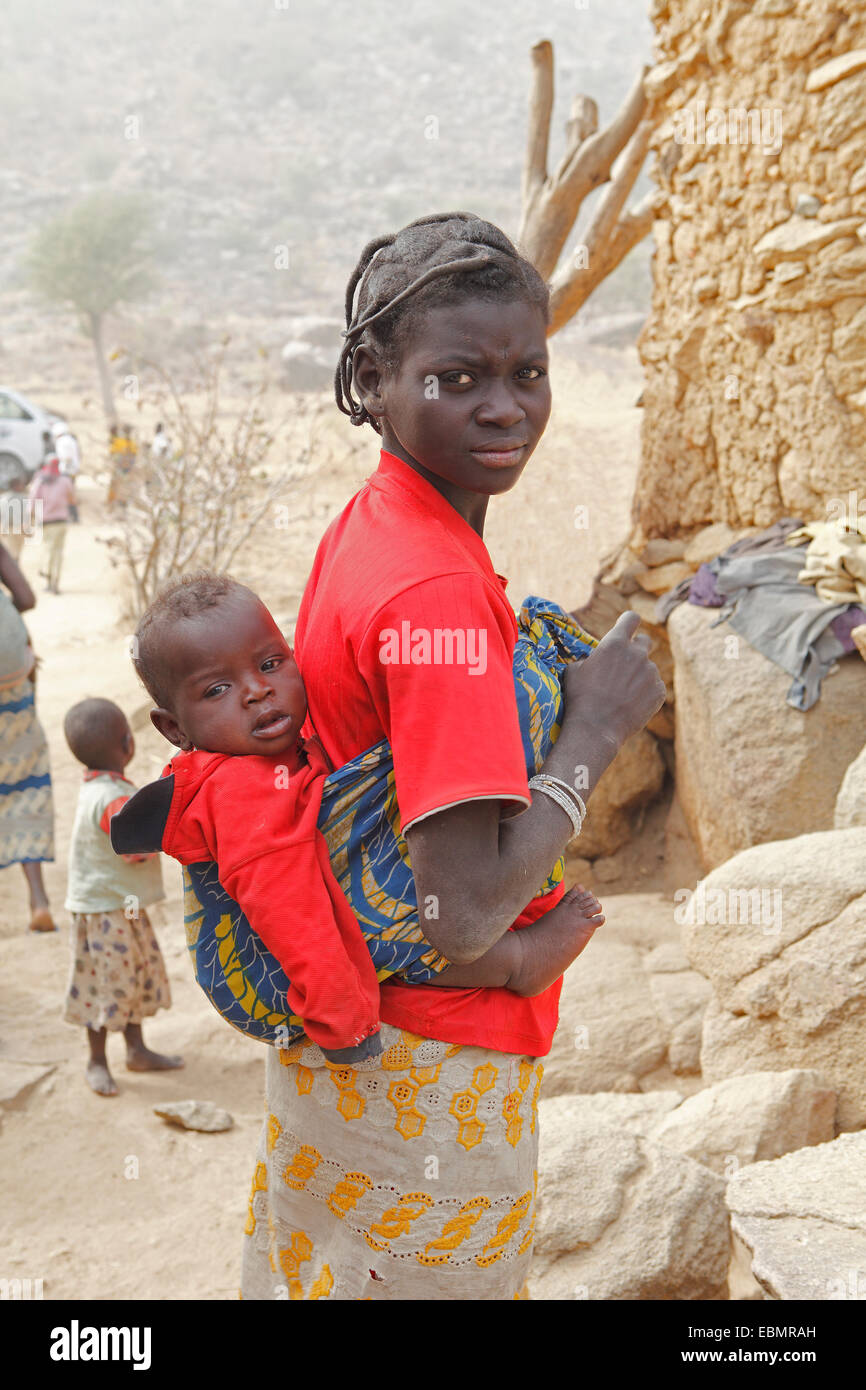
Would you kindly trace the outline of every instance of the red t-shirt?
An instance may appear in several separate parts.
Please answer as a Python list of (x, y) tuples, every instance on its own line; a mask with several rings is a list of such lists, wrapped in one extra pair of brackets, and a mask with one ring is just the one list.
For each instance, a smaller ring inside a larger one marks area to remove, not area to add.
[[(333, 766), (338, 768), (385, 737), (390, 741), (403, 828), (453, 804), (478, 799), (501, 800), (503, 815), (518, 814), (530, 801), (511, 662), (519, 628), (505, 593), (506, 579), (494, 571), (485, 543), (444, 497), (406, 463), (383, 449), (378, 469), (325, 531), (299, 608), (294, 649), (309, 700), (304, 735), (317, 734)], [(421, 1035), (518, 1053), (547, 1054), (558, 1019), (561, 979), (541, 995), (525, 999), (504, 988), (453, 989), (391, 981), (381, 986), (380, 1019)], [(552, 894), (533, 900), (513, 925), (527, 925), (558, 902), (564, 890), (562, 883)]]
[(332, 872), (327, 844), (317, 827), (323, 784), (330, 769), (314, 739), (297, 749), (275, 756), (232, 756), (199, 751), (178, 754), (162, 772), (175, 778), (172, 799), (162, 838), (162, 849), (183, 864), (217, 861), (220, 882), (291, 979), (286, 995), (292, 1012), (303, 1019), (307, 1035), (324, 1049), (344, 1049), (358, 1044), (379, 1029), (379, 990), (375, 969), (362, 931)]

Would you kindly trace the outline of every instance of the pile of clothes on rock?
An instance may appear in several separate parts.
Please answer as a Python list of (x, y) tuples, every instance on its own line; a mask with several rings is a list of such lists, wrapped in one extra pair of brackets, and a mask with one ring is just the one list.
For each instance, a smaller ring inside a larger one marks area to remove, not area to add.
[(784, 518), (760, 533), (738, 540), (658, 600), (655, 617), (662, 624), (681, 601), (722, 610), (713, 627), (725, 621), (746, 640), (794, 678), (785, 698), (789, 706), (806, 711), (818, 701), (824, 677), (837, 669), (835, 659), (856, 649), (866, 661), (866, 516), (804, 523), (801, 519)]

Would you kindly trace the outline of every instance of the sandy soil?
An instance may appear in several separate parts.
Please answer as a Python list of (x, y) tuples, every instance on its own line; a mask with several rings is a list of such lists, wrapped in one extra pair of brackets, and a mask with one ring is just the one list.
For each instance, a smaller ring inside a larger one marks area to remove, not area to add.
[[(126, 1073), (121, 1039), (111, 1039), (109, 1059), (121, 1090), (115, 1099), (96, 1098), (84, 1084), (85, 1039), (60, 1018), (69, 964), (69, 918), (64, 909), (67, 850), (81, 772), (62, 739), (62, 719), (70, 704), (88, 695), (107, 696), (128, 711), (138, 746), (128, 774), (140, 785), (156, 776), (171, 752), (147, 722), (147, 702), (128, 660), (118, 602), (118, 578), (98, 537), (106, 534), (97, 436), (70, 400), (52, 390), (51, 402), (81, 427), (86, 470), (80, 486), (82, 524), (70, 529), (60, 596), (44, 594), (27, 620), (41, 660), (36, 703), (50, 744), (54, 785), (57, 859), (44, 873), (60, 931), (53, 935), (30, 935), (23, 873), (13, 867), (0, 875), (0, 1112), (0, 1207), (13, 1231), (0, 1245), (0, 1275), (43, 1279), (45, 1298), (225, 1299), (237, 1294), (242, 1228), (263, 1106), (263, 1048), (225, 1026), (195, 986), (184, 945), (179, 865), (163, 860), (167, 900), (153, 911), (171, 979), (174, 1007), (144, 1024), (146, 1040), (158, 1050), (185, 1054), (185, 1070), (159, 1074)], [(515, 493), (492, 504), (485, 538), (515, 604), (529, 591), (551, 596), (571, 607), (588, 599), (597, 560), (625, 535), (638, 451), (640, 375), (635, 354), (609, 353), (591, 363), (554, 360), (556, 406), (551, 426)], [(265, 524), (233, 569), (260, 592), (289, 633), (316, 544), (326, 524), (376, 466), (378, 446), (371, 432), (352, 430), (326, 398), (299, 400), (280, 447), (290, 450), (316, 420), (319, 472), (290, 496), (296, 521), (290, 536)], [(609, 932), (651, 946), (669, 934), (671, 887), (691, 882), (686, 864), (664, 859), (666, 802), (660, 802), (626, 853), (626, 872), (613, 893), (599, 885)], [(193, 1097), (212, 1100), (232, 1112), (236, 1126), (228, 1133), (205, 1135), (170, 1128), (151, 1112), (154, 1104)], [(23, 566), (36, 587), (36, 543), (26, 543)], [(574, 523), (577, 506), (587, 507), (587, 525)]]

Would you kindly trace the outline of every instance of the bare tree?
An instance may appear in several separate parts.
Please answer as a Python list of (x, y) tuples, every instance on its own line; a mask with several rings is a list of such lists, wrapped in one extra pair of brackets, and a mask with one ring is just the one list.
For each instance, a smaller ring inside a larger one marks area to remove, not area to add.
[(273, 469), (269, 463), (277, 432), (267, 427), (261, 406), (268, 384), (264, 376), (228, 425), (220, 423), (221, 374), (228, 342), (226, 338), (212, 362), (198, 364), (198, 377), (192, 392), (182, 392), (174, 378), (158, 364), (146, 360), (136, 363), (138, 373), (152, 373), (157, 383), (149, 395), (159, 412), (170, 447), (165, 457), (142, 456), (124, 478), (116, 533), (106, 539), (113, 565), (121, 567), (129, 586), (123, 597), (124, 617), (135, 622), (162, 587), (195, 568), (224, 571), (269, 512), (272, 526), (289, 530), (288, 507), (280, 507), (277, 500), (287, 487), (314, 472), (312, 436), (296, 458)]
[[(647, 67), (640, 72), (614, 120), (602, 131), (598, 130), (598, 107), (592, 97), (576, 95), (566, 127), (566, 151), (554, 175), (548, 173), (548, 151), (554, 96), (554, 60), (552, 43), (544, 39), (532, 48), (533, 73), (527, 142), (522, 185), (522, 213), (519, 237), (521, 248), (551, 286), (551, 334), (563, 326), (651, 228), (658, 194), (651, 192), (631, 212), (622, 210), (644, 162), (655, 122), (643, 87)], [(583, 246), (557, 269), (560, 258), (586, 196), (606, 182), (609, 186), (593, 214)]]

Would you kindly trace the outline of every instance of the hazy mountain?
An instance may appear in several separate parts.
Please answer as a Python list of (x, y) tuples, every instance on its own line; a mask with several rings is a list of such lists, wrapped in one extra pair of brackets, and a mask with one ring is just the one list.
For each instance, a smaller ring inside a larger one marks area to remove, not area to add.
[[(345, 281), (366, 239), (429, 211), (453, 208), (474, 210), (516, 233), (532, 42), (549, 36), (556, 50), (557, 100), (551, 161), (557, 160), (571, 96), (580, 89), (597, 98), (603, 122), (611, 117), (652, 46), (646, 0), (555, 0), (525, 4), (513, 0), (359, 3), (355, 0), (206, 0), (152, 0), (105, 5), (86, 0), (6, 0), (0, 42), (4, 75), (0, 103), (6, 132), (0, 177), (3, 204), (0, 249), (8, 289), (21, 288), (20, 256), (41, 221), (91, 189), (105, 184), (147, 192), (163, 236), (162, 286), (154, 305), (174, 315), (194, 314), (207, 321), (222, 313), (264, 315), (310, 309), (339, 314)], [(276, 247), (288, 248), (288, 270), (275, 268)]]

